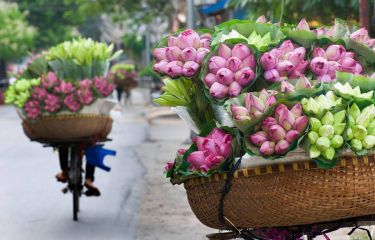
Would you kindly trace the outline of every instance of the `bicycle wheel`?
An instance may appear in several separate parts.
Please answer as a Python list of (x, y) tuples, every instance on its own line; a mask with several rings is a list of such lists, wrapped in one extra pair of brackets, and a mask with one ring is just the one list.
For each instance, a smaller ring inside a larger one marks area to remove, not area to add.
[(77, 147), (72, 147), (71, 150), (70, 172), (69, 176), (70, 182), (70, 186), (73, 196), (73, 220), (76, 221), (78, 220), (79, 204), (79, 200), (81, 188), (81, 178), (80, 159), (80, 155), (79, 148)]

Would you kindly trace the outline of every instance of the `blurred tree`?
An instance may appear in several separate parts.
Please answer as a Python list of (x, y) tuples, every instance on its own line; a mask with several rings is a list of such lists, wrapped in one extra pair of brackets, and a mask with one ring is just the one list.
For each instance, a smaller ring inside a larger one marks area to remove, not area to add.
[(17, 2), (21, 11), (27, 12), (27, 21), (38, 29), (38, 34), (35, 40), (35, 49), (44, 49), (70, 39), (74, 36), (79, 34), (75, 27), (84, 21), (85, 17), (78, 9), (79, 7), (77, 0), (73, 1), (74, 0), (8, 0), (13, 2)]
[(122, 37), (122, 43), (124, 50), (125, 54), (130, 58), (136, 61), (139, 61), (142, 57), (143, 51), (145, 48), (145, 37), (143, 36), (138, 36), (134, 34), (127, 34)]
[(0, 79), (6, 78), (6, 63), (10, 61), (19, 59), (21, 57), (25, 56), (32, 46), (35, 34), (35, 30), (33, 27), (29, 26), (25, 19), (25, 17), (22, 13), (18, 8), (17, 4), (0, 1)]

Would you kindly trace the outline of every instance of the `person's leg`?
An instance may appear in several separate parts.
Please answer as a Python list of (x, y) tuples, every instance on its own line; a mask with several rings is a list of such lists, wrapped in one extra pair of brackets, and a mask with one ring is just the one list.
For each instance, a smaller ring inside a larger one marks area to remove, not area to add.
[(69, 170), (68, 164), (69, 148), (67, 147), (59, 147), (58, 149), (59, 157), (60, 167), (62, 171), (56, 175), (56, 179), (61, 182), (67, 182), (68, 178), (68, 168)]
[(117, 94), (117, 98), (119, 103), (121, 103), (122, 94), (123, 90), (122, 87), (118, 86), (116, 88)]
[(94, 179), (95, 170), (95, 166), (92, 165), (86, 162), (86, 167), (85, 182), (85, 186), (88, 190), (84, 193), (88, 196), (100, 196), (100, 192), (98, 188), (93, 184), (95, 177)]

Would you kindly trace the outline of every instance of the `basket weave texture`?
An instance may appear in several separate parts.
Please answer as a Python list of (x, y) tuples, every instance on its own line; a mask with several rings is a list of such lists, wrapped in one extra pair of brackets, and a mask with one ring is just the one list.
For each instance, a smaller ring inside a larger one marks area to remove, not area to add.
[[(286, 164), (270, 165), (261, 167), (242, 169), (235, 172), (231, 189), (224, 201), (224, 216), (231, 222), (226, 225), (233, 225), (238, 228), (250, 228), (290, 226), (310, 224), (375, 214), (375, 155), (360, 157), (346, 157), (339, 160), (338, 164), (334, 169), (328, 170), (319, 169), (314, 162), (309, 161)], [(190, 205), (197, 218), (206, 226), (217, 229), (229, 229), (219, 222), (219, 204), (221, 195), (227, 174), (215, 174), (208, 178), (195, 178), (187, 180), (184, 184)]]
[(25, 119), (22, 123), (23, 129), (26, 135), (32, 140), (37, 140), (41, 139), (46, 140), (60, 141), (67, 140), (85, 138), (100, 138), (98, 139), (106, 138), (110, 132), (112, 127), (112, 120), (109, 116), (93, 114), (65, 114), (67, 115), (46, 116), (33, 120)]

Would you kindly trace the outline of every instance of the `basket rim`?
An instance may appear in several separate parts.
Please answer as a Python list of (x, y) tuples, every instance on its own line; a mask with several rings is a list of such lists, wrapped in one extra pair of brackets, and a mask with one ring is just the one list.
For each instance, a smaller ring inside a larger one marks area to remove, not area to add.
[[(247, 178), (256, 176), (274, 174), (291, 172), (292, 171), (315, 170), (325, 171), (329, 171), (332, 169), (323, 169), (319, 168), (317, 164), (312, 160), (307, 161), (296, 162), (286, 163), (270, 164), (265, 166), (249, 167), (245, 168), (236, 170), (233, 177), (235, 179)], [(348, 166), (369, 165), (371, 161), (371, 163), (375, 163), (375, 155), (371, 155), (367, 156), (362, 156), (342, 157), (338, 162), (334, 169), (341, 168), (347, 168)], [(185, 186), (201, 185), (202, 184), (219, 181), (226, 180), (228, 176), (228, 171), (223, 173), (216, 173), (208, 177), (194, 177), (187, 179), (183, 182)]]
[(85, 113), (83, 114), (80, 113), (76, 114), (66, 114), (56, 115), (42, 116), (36, 119), (23, 119), (23, 121), (30, 122), (36, 122), (40, 120), (44, 120), (48, 121), (57, 120), (71, 119), (78, 118), (99, 118), (112, 119), (109, 115), (103, 114), (99, 114)]

